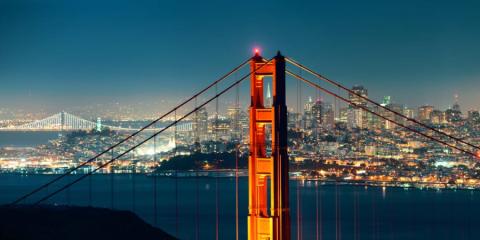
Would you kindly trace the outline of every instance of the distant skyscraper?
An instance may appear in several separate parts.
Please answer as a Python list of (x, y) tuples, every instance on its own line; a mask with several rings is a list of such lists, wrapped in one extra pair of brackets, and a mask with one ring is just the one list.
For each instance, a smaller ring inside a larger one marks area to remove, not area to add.
[(335, 123), (335, 115), (334, 111), (333, 106), (331, 103), (325, 102), (323, 103), (322, 114), (322, 124), (326, 129), (330, 129), (334, 127)]
[(406, 107), (404, 107), (403, 112), (404, 115), (410, 118), (414, 118), (415, 116), (415, 114), (413, 113), (415, 113), (413, 109)]
[(265, 103), (265, 107), (271, 107), (273, 102), (272, 103), (272, 98), (270, 86), (270, 83), (267, 83), (266, 96)]
[(430, 114), (430, 122), (434, 124), (442, 124), (446, 123), (446, 116), (445, 112), (444, 112), (440, 110), (433, 110)]
[(237, 106), (233, 106), (227, 109), (227, 113), (228, 119), (230, 124), (231, 138), (235, 140), (239, 140), (241, 135), (240, 116), (240, 108)]
[(459, 96), (460, 95), (456, 94), (454, 96), (454, 103), (452, 107), (452, 110), (456, 111), (461, 112), (461, 109), (459, 103)]
[(391, 96), (384, 96), (383, 100), (381, 105), (384, 106), (386, 106), (390, 104), (391, 102)]
[(312, 111), (313, 106), (314, 104), (312, 98), (313, 97), (309, 97), (307, 102), (305, 103), (304, 110), (304, 124), (305, 124), (304, 128), (307, 129), (311, 129), (315, 127), (314, 118)]
[(347, 124), (350, 128), (367, 128), (368, 124), (368, 118), (369, 116), (367, 112), (361, 108), (355, 107), (356, 106), (368, 107), (367, 100), (361, 97), (368, 98), (368, 93), (367, 89), (359, 85), (357, 85), (352, 88), (352, 90), (355, 94), (349, 92), (349, 99), (355, 106), (350, 105), (349, 108)]
[[(415, 118), (415, 111), (413, 109), (406, 107), (404, 107), (403, 112), (403, 114), (409, 118)], [(410, 121), (406, 121), (405, 124), (407, 125), (409, 125), (414, 124)]]
[(294, 129), (298, 127), (298, 123), (297, 123), (299, 118), (299, 114), (298, 113), (291, 109), (290, 108), (287, 112), (288, 122), (288, 128)]
[(347, 107), (342, 107), (341, 109), (340, 107), (339, 113), (339, 117), (338, 121), (343, 123), (347, 123), (348, 121), (348, 116), (349, 108)]
[(367, 116), (365, 111), (359, 108), (351, 108), (350, 110), (349, 108), (348, 115), (347, 126), (350, 128), (366, 128), (367, 124), (367, 120), (366, 122)]
[(434, 108), (433, 106), (427, 105), (423, 105), (425, 106), (420, 106), (418, 109), (418, 120), (426, 122), (429, 122), (431, 118), (431, 116), (430, 115)]
[(317, 130), (322, 126), (322, 122), (323, 106), (322, 101), (319, 99), (317, 99), (315, 103), (313, 105), (311, 109), (312, 115), (312, 128)]
[(455, 98), (453, 106), (445, 111), (445, 113), (447, 121), (452, 123), (454, 122), (458, 122), (462, 120), (462, 114), (458, 99), (458, 95), (456, 94), (455, 93), (454, 100)]
[(354, 104), (366, 107), (367, 105), (367, 100), (363, 99), (362, 97), (368, 98), (368, 90), (362, 86), (358, 85), (355, 86), (353, 86), (352, 91), (356, 94), (350, 93), (349, 94), (349, 98)]
[(208, 134), (208, 113), (205, 107), (201, 107), (195, 114), (193, 121), (194, 136), (195, 142), (199, 142), (207, 140)]

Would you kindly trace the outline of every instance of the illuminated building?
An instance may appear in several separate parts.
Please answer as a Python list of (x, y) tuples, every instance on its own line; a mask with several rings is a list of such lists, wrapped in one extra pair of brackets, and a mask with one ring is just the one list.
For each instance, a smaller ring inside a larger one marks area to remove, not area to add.
[(390, 104), (391, 102), (391, 96), (384, 96), (382, 103), (379, 105), (383, 106), (386, 106)]
[(101, 119), (100, 117), (97, 118), (96, 127), (96, 131), (100, 132), (102, 130), (102, 126)]
[(270, 86), (270, 83), (267, 83), (266, 95), (265, 100), (265, 106), (268, 107), (272, 106), (272, 98)]
[(455, 95), (455, 101), (452, 107), (448, 109), (445, 111), (446, 119), (447, 121), (451, 123), (458, 122), (462, 120), (462, 114), (460, 106), (458, 102), (458, 95)]
[(322, 120), (322, 124), (325, 128), (330, 129), (334, 127), (335, 123), (335, 113), (333, 109), (333, 105), (331, 103), (325, 102), (323, 104)]
[(227, 109), (227, 115), (230, 122), (230, 126), (231, 138), (237, 140), (239, 140), (241, 135), (241, 131), (240, 114), (240, 109), (238, 106), (234, 106)]
[(362, 86), (358, 85), (354, 85), (356, 86), (353, 86), (352, 91), (356, 94), (350, 93), (349, 94), (349, 99), (356, 105), (358, 105), (366, 107), (367, 105), (367, 100), (363, 99), (362, 97), (368, 98), (368, 93), (367, 89)]
[(206, 110), (206, 108), (202, 107), (195, 113), (193, 121), (194, 136), (195, 142), (199, 142), (204, 141), (208, 139), (208, 113)]
[(409, 118), (413, 118), (415, 117), (414, 112), (415, 114), (414, 110), (407, 107), (406, 106), (403, 110), (403, 114)]
[(467, 119), (472, 122), (476, 122), (476, 123), (480, 122), (480, 116), (479, 111), (474, 110), (470, 110), (469, 112), (468, 110), (468, 117)]
[(338, 122), (347, 123), (348, 119), (348, 109), (347, 107), (343, 107), (342, 109), (341, 107), (339, 111)]
[(433, 110), (430, 115), (430, 119), (431, 123), (436, 124), (443, 124), (447, 122), (446, 120), (446, 116), (445, 112), (438, 110)]
[(305, 103), (304, 108), (304, 114), (303, 119), (304, 117), (304, 128), (306, 129), (310, 129), (315, 128), (314, 115), (312, 111), (312, 109), (314, 105), (312, 98), (313, 97), (309, 97), (307, 103)]
[(311, 108), (312, 121), (312, 125), (311, 127), (317, 131), (322, 125), (322, 114), (323, 110), (322, 101), (319, 99), (318, 98)]
[(418, 120), (425, 122), (429, 122), (431, 117), (430, 115), (434, 108), (434, 107), (429, 105), (425, 105), (418, 108)]
[(349, 100), (356, 105), (351, 107), (350, 105), (349, 109), (347, 124), (348, 128), (367, 128), (368, 122), (369, 114), (362, 109), (355, 106), (368, 107), (367, 100), (361, 97), (368, 98), (368, 93), (367, 89), (359, 85), (357, 85), (352, 88), (352, 90), (355, 94), (349, 92)]

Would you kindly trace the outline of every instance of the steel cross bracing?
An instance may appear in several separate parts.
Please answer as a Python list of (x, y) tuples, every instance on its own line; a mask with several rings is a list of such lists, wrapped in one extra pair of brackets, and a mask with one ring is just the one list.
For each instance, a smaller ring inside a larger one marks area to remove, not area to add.
[[(270, 63), (257, 54), (250, 61), (252, 72), (250, 86), (251, 97), (250, 114), (250, 153), (248, 166), (249, 176), (249, 204), (248, 227), (248, 238), (252, 240), (283, 240), (290, 239), (290, 219), (288, 173), (287, 134), (287, 114), (285, 80), (285, 59), (279, 52)], [(272, 92), (273, 98), (272, 107), (265, 106), (264, 97), (264, 77), (271, 77), (273, 87)], [(272, 151), (270, 156), (267, 155), (266, 146), (267, 131), (271, 130)]]

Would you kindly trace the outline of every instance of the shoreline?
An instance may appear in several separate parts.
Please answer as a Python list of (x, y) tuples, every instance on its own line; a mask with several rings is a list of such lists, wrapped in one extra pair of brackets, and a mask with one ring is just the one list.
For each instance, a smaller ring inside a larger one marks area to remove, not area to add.
[[(443, 182), (421, 182), (389, 181), (356, 180), (340, 180), (320, 178), (304, 177), (298, 177), (294, 172), (290, 172), (290, 180), (302, 181), (305, 184), (311, 183), (323, 185), (338, 185), (361, 186), (367, 187), (390, 188), (416, 189), (423, 190), (472, 190), (479, 191), (480, 187), (462, 185)], [(145, 175), (146, 177), (175, 178), (236, 178), (235, 170), (229, 169), (222, 169), (220, 170), (202, 170), (196, 171), (192, 170), (180, 171), (175, 172), (174, 170), (168, 171), (163, 171), (156, 173), (128, 173), (124, 172), (120, 173), (113, 173), (116, 175), (129, 175), (133, 174), (140, 175)], [(52, 173), (31, 173), (9, 172), (0, 172), (2, 175), (25, 176), (57, 176), (62, 174)], [(248, 177), (248, 169), (239, 169), (238, 176), (240, 178)], [(109, 175), (112, 173), (96, 173), (93, 175)], [(81, 173), (74, 173), (73, 176), (78, 175), (84, 175)]]

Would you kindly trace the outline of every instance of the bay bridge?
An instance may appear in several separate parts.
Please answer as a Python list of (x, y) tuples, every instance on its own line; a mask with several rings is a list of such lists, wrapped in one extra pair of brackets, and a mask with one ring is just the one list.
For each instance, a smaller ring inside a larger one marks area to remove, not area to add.
[[(9, 126), (0, 128), (0, 131), (71, 131), (86, 130), (88, 131), (94, 129), (100, 130), (106, 128), (110, 130), (117, 131), (137, 131), (140, 129), (127, 127), (113, 126), (102, 124), (100, 119), (97, 119), (97, 122), (90, 121), (66, 112), (62, 111), (46, 118), (30, 122), (22, 125), (14, 126)], [(192, 131), (192, 122), (186, 122), (178, 125), (178, 131)], [(157, 131), (161, 129), (159, 128), (155, 129), (149, 129), (146, 131)]]
[[(236, 100), (238, 105), (239, 93), (239, 85), (250, 77), (249, 98), (249, 137), (247, 143), (237, 142), (235, 153), (234, 189), (221, 189), (217, 177), (214, 181), (213, 200), (208, 202), (202, 201), (198, 188), (199, 177), (195, 178), (190, 187), (197, 188), (195, 196), (181, 196), (177, 168), (172, 174), (174, 180), (159, 178), (154, 172), (151, 176), (152, 186), (151, 193), (142, 196), (151, 198), (151, 207), (149, 213), (151, 223), (157, 226), (160, 219), (164, 220), (167, 231), (181, 239), (234, 239), (247, 238), (252, 240), (318, 239), (322, 239), (326, 232), (338, 239), (342, 239), (342, 230), (338, 220), (343, 216), (340, 207), (340, 196), (336, 191), (333, 213), (335, 221), (334, 228), (326, 228), (328, 223), (322, 221), (321, 201), (330, 196), (322, 196), (319, 182), (315, 182), (314, 204), (308, 207), (307, 211), (302, 212), (301, 185), (292, 185), (289, 179), (290, 165), (289, 155), (293, 147), (289, 145), (287, 128), (288, 120), (286, 100), (287, 77), (296, 80), (298, 90), (301, 83), (316, 91), (320, 91), (365, 113), (379, 118), (420, 137), (426, 142), (434, 142), (461, 154), (472, 161), (476, 161), (480, 148), (475, 144), (435, 128), (387, 107), (346, 87), (340, 83), (324, 76), (289, 57), (285, 57), (279, 53), (270, 59), (263, 58), (258, 51), (252, 56), (227, 73), (153, 121), (117, 143), (107, 148), (63, 174), (59, 175), (12, 201), (10, 205), (58, 203), (60, 193), (70, 194), (74, 187), (83, 184), (88, 187), (88, 205), (93, 205), (92, 179), (101, 169), (113, 168), (118, 161), (131, 157), (131, 152), (144, 144), (152, 144), (157, 147), (156, 137), (169, 129), (173, 129), (176, 135), (178, 125), (193, 116), (210, 103), (214, 103), (215, 113), (218, 118), (219, 98), (236, 90)], [(240, 199), (239, 168), (239, 147), (242, 143), (248, 147), (248, 195)], [(79, 127), (94, 127), (93, 122), (80, 121), (68, 115), (63, 114), (45, 121), (60, 128), (59, 116), (72, 122)], [(235, 207), (226, 215), (221, 215), (222, 201), (228, 195), (234, 195)], [(354, 232), (352, 239), (359, 239), (358, 206), (352, 216)], [(180, 201), (195, 201), (194, 208), (182, 212), (188, 217), (182, 218)], [(132, 212), (136, 209), (136, 195), (140, 190), (136, 188), (135, 178), (132, 178)], [(115, 209), (114, 178), (112, 173), (110, 189), (110, 207)], [(222, 232), (224, 226), (234, 219), (235, 230), (230, 236)], [(214, 212), (215, 217), (208, 228), (202, 217), (205, 212)], [(170, 204), (163, 212), (159, 211), (158, 198), (169, 199)], [(172, 116), (176, 120), (159, 129), (155, 127), (159, 121)], [(164, 181), (170, 183), (171, 190), (165, 193), (158, 192), (158, 185)], [(307, 217), (312, 217), (313, 227), (305, 236), (304, 223)], [(72, 175), (77, 169), (91, 165), (90, 171), (84, 174)], [(351, 95), (362, 100), (362, 105), (343, 96), (342, 93)], [(272, 93), (265, 94), (265, 82), (272, 81)], [(249, 65), (248, 73), (238, 77), (239, 70)], [(266, 103), (265, 95), (271, 95), (273, 98), (271, 103)], [(154, 129), (152, 133), (146, 136), (139, 133)], [(233, 76), (237, 77), (222, 87), (226, 80)], [(152, 161), (161, 164), (157, 159), (158, 155), (153, 154)], [(178, 114), (183, 108), (190, 108), (185, 114)], [(198, 127), (198, 118), (194, 118), (193, 125)], [(184, 231), (186, 228), (194, 230), (190, 234)], [(32, 123), (28, 127), (34, 128), (40, 126)], [(242, 207), (241, 202), (248, 202), (247, 207)], [(376, 108), (367, 107), (363, 103), (368, 103)], [(204, 97), (210, 90), (211, 96)], [(205, 238), (206, 231), (212, 232)], [(295, 208), (295, 215), (291, 210)], [(195, 126), (192, 131), (197, 131)]]

